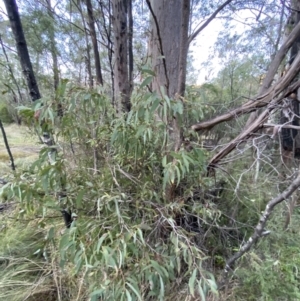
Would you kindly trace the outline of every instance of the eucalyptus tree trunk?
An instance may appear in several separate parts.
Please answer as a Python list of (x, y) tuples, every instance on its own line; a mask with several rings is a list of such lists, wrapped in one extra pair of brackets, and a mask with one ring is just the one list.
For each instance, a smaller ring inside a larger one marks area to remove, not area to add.
[(127, 20), (128, 8), (128, 0), (112, 0), (113, 15), (113, 19), (112, 23), (113, 25), (114, 41), (114, 55), (115, 59), (114, 66), (114, 85), (115, 93), (114, 93), (117, 104), (118, 112), (129, 112), (131, 108), (130, 97), (130, 87), (128, 67), (128, 24)]
[[(152, 67), (156, 75), (152, 83), (152, 89), (162, 95), (162, 88), (165, 92), (170, 98), (180, 101), (185, 92), (186, 74), (186, 67), (188, 47), (188, 31), (190, 11), (190, 0), (147, 0), (151, 15), (151, 36), (149, 46), (149, 52), (152, 62)], [(183, 130), (179, 120), (179, 116), (172, 116), (170, 120), (165, 120), (169, 125), (168, 134), (169, 138), (168, 145), (168, 151), (178, 151), (182, 145), (183, 139)], [(174, 197), (175, 185), (170, 185), (166, 190), (165, 195), (167, 200), (171, 201)]]
[[(162, 86), (166, 94), (171, 98), (175, 98), (180, 101), (180, 96), (184, 96), (186, 79), (186, 67), (188, 47), (188, 30), (190, 10), (190, 0), (147, 0), (148, 5), (152, 16), (151, 21), (151, 37), (149, 45), (149, 51), (152, 62), (152, 67), (155, 72), (155, 78), (152, 84), (152, 89), (160, 94)], [(172, 119), (173, 125), (173, 130), (170, 136), (173, 141), (170, 141), (174, 146), (175, 151), (179, 149), (182, 142), (182, 131), (175, 115)]]
[[(114, 81), (113, 54), (113, 50), (112, 29), (112, 5), (111, 1), (108, 1), (107, 10), (108, 18), (106, 18), (105, 8), (103, 2), (99, 0), (99, 4), (101, 15), (102, 15), (103, 23), (102, 28), (103, 28), (107, 43), (107, 50), (109, 65), (110, 70), (111, 86), (111, 92), (112, 90), (111, 98), (111, 102), (114, 107), (115, 105), (115, 96)], [(98, 31), (100, 31), (100, 24), (99, 19), (96, 23), (98, 27)]]
[(90, 34), (93, 46), (95, 64), (96, 76), (96, 83), (102, 85), (103, 85), (103, 80), (102, 76), (100, 58), (98, 45), (95, 27), (95, 24), (92, 5), (91, 0), (85, 0), (87, 8), (88, 16), (88, 22)]
[(130, 93), (129, 91), (130, 95), (131, 95), (133, 88), (133, 67), (134, 69), (133, 62), (133, 24), (132, 5), (132, 0), (128, 0), (128, 51), (129, 69), (129, 82), (130, 88), (129, 86)]
[(23, 73), (26, 79), (28, 88), (29, 90), (29, 94), (33, 102), (34, 101), (40, 99), (41, 97), (35, 77), (32, 66), (28, 51), (27, 45), (24, 34), (21, 22), (17, 5), (15, 0), (4, 0), (5, 5), (8, 16), (16, 43), (17, 51)]
[(77, 8), (80, 14), (84, 28), (85, 39), (86, 49), (86, 55), (85, 60), (88, 77), (88, 79), (89, 87), (92, 88), (93, 86), (93, 80), (91, 64), (90, 46), (89, 44), (88, 35), (85, 18), (84, 17), (80, 1), (78, 4), (73, 0), (73, 3)]

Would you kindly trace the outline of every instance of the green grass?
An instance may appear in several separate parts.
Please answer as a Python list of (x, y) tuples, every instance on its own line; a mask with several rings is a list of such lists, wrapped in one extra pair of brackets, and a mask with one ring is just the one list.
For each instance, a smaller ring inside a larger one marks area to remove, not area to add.
[[(29, 132), (28, 128), (16, 125), (17, 124), (12, 124), (8, 125), (4, 125), (5, 130), (10, 148), (16, 165), (21, 167), (31, 162), (37, 158), (40, 147), (38, 144), (38, 140), (35, 134)], [(10, 171), (10, 167), (9, 165), (10, 161), (8, 153), (4, 143), (4, 139), (1, 133), (0, 144), (0, 165), (1, 175), (3, 172), (5, 173)]]

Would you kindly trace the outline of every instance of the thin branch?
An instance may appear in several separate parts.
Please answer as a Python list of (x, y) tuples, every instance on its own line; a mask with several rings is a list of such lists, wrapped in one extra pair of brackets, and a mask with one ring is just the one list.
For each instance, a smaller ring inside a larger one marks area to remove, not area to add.
[(2, 123), (1, 118), (0, 120), (0, 126), (2, 133), (5, 145), (6, 148), (11, 162), (11, 167), (14, 172), (16, 168), (15, 169), (14, 159), (9, 146), (5, 130)]
[(264, 126), (262, 127), (267, 128), (273, 127), (286, 128), (300, 130), (300, 126), (290, 125), (273, 124), (269, 123), (266, 123), (262, 125)]
[(204, 28), (208, 26), (208, 25), (217, 15), (222, 9), (233, 1), (234, 0), (227, 0), (227, 1), (217, 8), (217, 10), (201, 25), (197, 30), (192, 33), (188, 39), (188, 46), (196, 37)]
[(290, 197), (295, 190), (300, 186), (300, 173), (298, 170), (298, 175), (296, 179), (292, 182), (290, 186), (287, 188), (279, 195), (268, 202), (263, 213), (260, 218), (258, 223), (252, 235), (244, 245), (240, 249), (240, 250), (227, 260), (225, 268), (225, 276), (232, 268), (233, 264), (247, 252), (248, 252), (255, 243), (262, 237), (270, 233), (270, 232), (265, 230), (265, 227), (268, 220), (275, 207), (283, 201)]

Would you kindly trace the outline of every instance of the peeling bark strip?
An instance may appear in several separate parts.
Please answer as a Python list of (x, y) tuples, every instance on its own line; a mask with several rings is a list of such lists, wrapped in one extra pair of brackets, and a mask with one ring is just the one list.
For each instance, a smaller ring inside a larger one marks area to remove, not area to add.
[(16, 42), (17, 50), (21, 65), (23, 73), (25, 76), (29, 90), (29, 93), (33, 102), (41, 98), (37, 83), (34, 74), (33, 70), (28, 51), (27, 45), (24, 34), (19, 14), (17, 5), (15, 0), (4, 0), (4, 1), (11, 26)]
[(235, 261), (243, 256), (247, 252), (248, 252), (255, 243), (263, 236), (267, 235), (269, 232), (265, 230), (266, 224), (274, 208), (280, 203), (292, 195), (292, 194), (300, 185), (300, 173), (298, 170), (298, 175), (296, 179), (292, 182), (290, 186), (275, 198), (268, 202), (262, 215), (261, 216), (252, 236), (248, 240), (240, 249), (239, 251), (235, 253), (232, 257), (227, 260), (225, 268), (225, 276), (230, 271)]

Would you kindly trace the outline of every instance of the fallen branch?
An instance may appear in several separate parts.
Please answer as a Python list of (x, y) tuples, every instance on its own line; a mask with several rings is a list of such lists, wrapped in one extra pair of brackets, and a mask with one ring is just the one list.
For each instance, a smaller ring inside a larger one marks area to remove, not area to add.
[[(231, 111), (207, 121), (201, 122), (190, 127), (195, 131), (199, 131), (205, 129), (209, 129), (215, 126), (220, 123), (227, 121), (240, 116), (244, 114), (252, 112), (260, 108), (267, 106), (273, 99), (278, 97), (278, 103), (285, 97), (289, 96), (296, 89), (300, 86), (300, 80), (291, 85), (290, 84), (295, 77), (300, 71), (300, 51), (290, 68), (284, 76), (278, 80), (278, 81), (275, 85), (271, 87), (264, 93), (255, 97), (254, 100), (251, 100), (239, 107), (234, 109)], [(278, 96), (286, 89), (287, 89), (280, 97)]]
[(264, 229), (267, 222), (274, 208), (283, 201), (290, 197), (297, 188), (300, 187), (300, 173), (298, 170), (298, 175), (296, 179), (291, 183), (289, 187), (285, 189), (282, 193), (268, 202), (262, 215), (261, 216), (252, 236), (248, 240), (240, 249), (240, 250), (227, 260), (225, 268), (225, 276), (231, 270), (233, 265), (237, 259), (241, 258), (245, 253), (249, 251), (254, 244), (262, 237), (270, 233)]
[[(231, 152), (236, 146), (245, 141), (252, 136), (252, 134), (259, 130), (267, 120), (274, 109), (277, 108), (281, 101), (283, 100), (284, 96), (282, 96), (272, 100), (269, 104), (266, 110), (262, 112), (254, 122), (247, 128), (235, 138), (231, 141), (214, 156), (210, 161), (208, 167), (208, 171), (209, 171), (217, 166), (218, 162)], [(289, 87), (284, 95), (289, 94), (297, 88), (300, 87), (300, 80), (295, 83)]]

